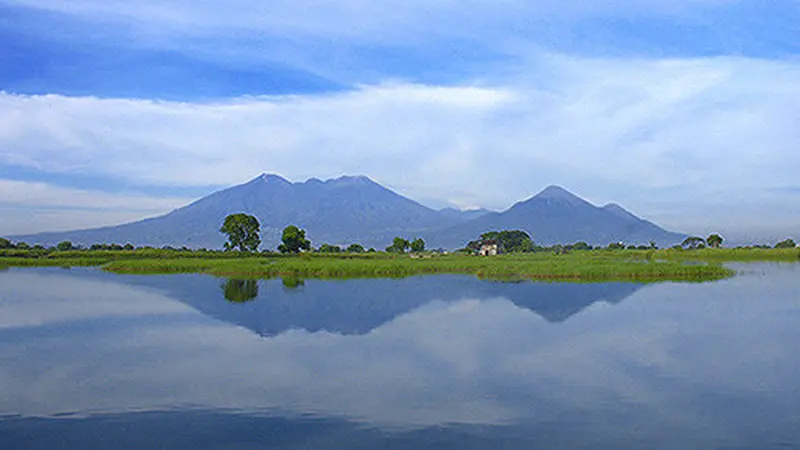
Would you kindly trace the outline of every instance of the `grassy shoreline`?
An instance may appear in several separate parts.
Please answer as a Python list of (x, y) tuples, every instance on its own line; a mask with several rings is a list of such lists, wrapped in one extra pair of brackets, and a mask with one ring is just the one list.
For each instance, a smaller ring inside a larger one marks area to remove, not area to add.
[(718, 265), (691, 266), (676, 262), (658, 262), (587, 260), (569, 258), (532, 260), (518, 259), (508, 257), (484, 258), (458, 256), (415, 260), (408, 258), (378, 259), (368, 260), (357, 259), (321, 258), (269, 260), (229, 260), (221, 261), (207, 260), (157, 261), (149, 260), (113, 262), (105, 266), (105, 270), (117, 273), (139, 274), (166, 273), (206, 273), (214, 275), (231, 277), (266, 278), (289, 276), (308, 278), (351, 278), (402, 277), (433, 274), (466, 274), (488, 279), (520, 279), (562, 281), (702, 281), (726, 278), (733, 274), (730, 270)]
[(431, 274), (466, 274), (488, 279), (519, 279), (588, 282), (611, 281), (653, 282), (664, 281), (711, 281), (726, 278), (736, 274), (722, 263), (738, 261), (799, 261), (800, 255), (797, 249), (709, 249), (688, 251), (668, 250), (574, 251), (560, 256), (547, 252), (503, 255), (496, 257), (481, 257), (462, 255), (427, 255), (417, 258), (406, 255), (391, 255), (386, 253), (325, 255), (321, 254), (290, 255), (165, 251), (160, 250), (51, 252), (47, 254), (0, 253), (0, 267), (72, 266), (95, 266), (114, 273), (138, 274), (205, 273), (222, 277), (266, 278), (286, 276), (314, 278), (402, 277)]
[(111, 272), (125, 274), (144, 274), (205, 273), (217, 276), (249, 278), (293, 277), (312, 278), (354, 278), (399, 277), (433, 274), (464, 274), (491, 279), (518, 279), (583, 282), (616, 281), (653, 282), (664, 281), (714, 281), (732, 276), (736, 273), (722, 264), (728, 262), (753, 262), (757, 261), (800, 262), (800, 249), (752, 249), (655, 250), (599, 250), (575, 251), (560, 255), (547, 252), (501, 255), (496, 257), (480, 257), (456, 254), (446, 255), (427, 254), (419, 257), (381, 253), (328, 255), (312, 253), (300, 255), (254, 254), (231, 252), (200, 252), (164, 250), (94, 251), (74, 251), (41, 253), (20, 251), (0, 252), (0, 268), (57, 266), (62, 267), (93, 266)]

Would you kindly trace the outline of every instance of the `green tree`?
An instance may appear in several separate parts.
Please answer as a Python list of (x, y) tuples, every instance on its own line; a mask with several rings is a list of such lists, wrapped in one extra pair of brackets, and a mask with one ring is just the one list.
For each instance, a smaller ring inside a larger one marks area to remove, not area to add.
[(682, 242), (681, 246), (686, 249), (696, 249), (705, 247), (706, 243), (704, 239), (700, 237), (694, 236), (689, 236)]
[(613, 242), (615, 243), (610, 243), (607, 247), (608, 250), (621, 250), (625, 249), (625, 244), (621, 242)]
[(68, 241), (61, 241), (63, 242), (59, 242), (56, 246), (57, 251), (66, 251), (73, 250), (74, 248), (72, 242)]
[(475, 240), (467, 243), (466, 247), (463, 249), (464, 253), (478, 253), (481, 247), (481, 241), (479, 240)]
[(587, 243), (583, 241), (580, 241), (575, 243), (570, 246), (567, 246), (568, 249), (580, 251), (585, 251), (592, 250), (593, 247)]
[(227, 235), (228, 239), (224, 247), (226, 251), (233, 250), (237, 248), (241, 251), (248, 251), (252, 252), (256, 251), (261, 242), (260, 235), (260, 223), (256, 217), (242, 213), (237, 213), (226, 216), (222, 226), (219, 231)]
[(361, 245), (356, 243), (354, 243), (347, 247), (346, 251), (350, 253), (363, 253), (367, 250)]
[(392, 245), (386, 248), (386, 252), (393, 253), (405, 253), (410, 247), (410, 242), (404, 238), (398, 237), (394, 237)]
[(4, 238), (0, 238), (0, 249), (12, 249), (14, 248), (14, 244), (10, 241), (9, 240)]
[(306, 234), (305, 230), (301, 229), (294, 225), (289, 225), (283, 230), (282, 239), (282, 244), (278, 245), (278, 250), (282, 253), (298, 253), (302, 251), (307, 251), (311, 249), (311, 242), (306, 238)]
[(720, 248), (722, 245), (724, 241), (722, 237), (718, 234), (714, 233), (707, 237), (706, 241), (709, 246), (713, 248)]
[(795, 241), (793, 239), (789, 238), (776, 244), (775, 247), (777, 249), (781, 249), (794, 248), (797, 246)]
[(480, 236), (482, 240), (498, 240), (502, 245), (504, 251), (509, 253), (520, 252), (531, 252), (535, 249), (535, 244), (528, 233), (520, 230), (503, 230), (501, 231), (492, 231), (485, 233)]
[(255, 299), (258, 295), (259, 289), (257, 280), (252, 280), (228, 279), (222, 284), (223, 294), (228, 301), (235, 303), (243, 303)]
[(342, 251), (341, 247), (325, 243), (319, 247), (318, 252), (323, 253), (339, 253)]
[(416, 253), (423, 252), (425, 249), (425, 242), (422, 238), (418, 238), (416, 239), (410, 243), (410, 248), (412, 252)]

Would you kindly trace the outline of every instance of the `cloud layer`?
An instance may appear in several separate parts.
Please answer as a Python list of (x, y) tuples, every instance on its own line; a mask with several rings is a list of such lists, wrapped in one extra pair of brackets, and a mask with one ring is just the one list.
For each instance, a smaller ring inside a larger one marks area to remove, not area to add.
[(116, 224), (135, 220), (164, 213), (188, 203), (191, 199), (178, 197), (155, 197), (132, 193), (106, 193), (98, 191), (66, 188), (39, 182), (12, 181), (0, 179), (0, 229), (9, 234), (23, 234), (47, 231), (60, 231)]
[[(551, 183), (561, 184), (597, 202), (617, 201), (653, 219), (671, 204), (692, 212), (722, 205), (705, 225), (696, 218), (673, 218), (668, 225), (682, 229), (748, 220), (752, 206), (792, 201), (800, 155), (793, 144), (799, 140), (800, 98), (800, 64), (740, 58), (649, 60), (592, 59), (533, 53), (524, 66), (495, 83), (454, 86), (387, 83), (322, 95), (244, 97), (218, 102), (193, 103), (84, 97), (0, 95), (0, 164), (56, 173), (97, 174), (139, 185), (196, 186), (237, 184), (261, 172), (276, 172), (294, 179), (364, 173), (406, 195), (434, 206), (505, 208)], [(783, 215), (778, 226), (797, 224), (798, 216)], [(29, 199), (6, 195), (7, 203), (27, 203)], [(160, 203), (146, 200), (139, 208), (155, 210)], [(160, 205), (173, 207), (176, 199), (165, 199)], [(0, 185), (3, 192), (14, 192), (14, 186)]]
[[(800, 6), (794, 1), (759, 2), (718, 0), (569, 2), (535, 1), (401, 2), (325, 1), (219, 2), (182, 0), (102, 1), (5, 0), (0, 6), (10, 19), (0, 23), (0, 35), (9, 51), (0, 52), (0, 90), (0, 176), (0, 180), (51, 183), (51, 205), (36, 212), (5, 185), (0, 235), (13, 233), (20, 228), (53, 229), (53, 224), (99, 225), (167, 211), (194, 186), (193, 194), (244, 181), (262, 172), (276, 172), (293, 179), (364, 173), (398, 191), (432, 206), (504, 208), (555, 182), (599, 203), (614, 201), (678, 231), (703, 233), (715, 231), (766, 240), (792, 234), (800, 225), (800, 213), (784, 206), (796, 202), (800, 188), (791, 169), (800, 163), (797, 150), (800, 95)], [(76, 203), (54, 189), (85, 189), (93, 183), (72, 183), (85, 178), (106, 180), (91, 188), (120, 198), (130, 209), (101, 210), (83, 202), (86, 214), (69, 216)]]

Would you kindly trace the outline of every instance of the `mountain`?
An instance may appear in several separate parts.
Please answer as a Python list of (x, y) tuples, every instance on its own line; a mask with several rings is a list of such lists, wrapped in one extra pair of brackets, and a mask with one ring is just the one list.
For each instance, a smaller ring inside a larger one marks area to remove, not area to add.
[(441, 215), (454, 221), (465, 221), (475, 219), (487, 214), (491, 213), (492, 211), (483, 208), (466, 210), (461, 210), (453, 208), (446, 208), (438, 210)]
[(433, 233), (428, 236), (429, 240), (447, 248), (462, 246), (468, 241), (476, 239), (483, 233), (490, 230), (517, 229), (527, 231), (536, 243), (542, 245), (564, 244), (584, 241), (593, 245), (606, 245), (613, 242), (623, 242), (637, 244), (646, 244), (653, 241), (662, 246), (672, 245), (681, 241), (686, 236), (667, 231), (648, 221), (641, 219), (619, 206), (614, 204), (598, 207), (558, 186), (549, 186), (534, 197), (516, 204), (504, 212), (486, 214), (478, 218)]
[(429, 248), (459, 248), (488, 230), (519, 229), (529, 232), (536, 243), (544, 245), (582, 241), (595, 245), (606, 245), (611, 242), (644, 244), (652, 240), (663, 246), (681, 242), (685, 236), (667, 231), (650, 222), (641, 219), (615, 204), (597, 207), (562, 188), (553, 186), (503, 212), (492, 212), (485, 210), (463, 211), (448, 209), (436, 211), (398, 194), (363, 176), (347, 176), (324, 181), (313, 178), (307, 181), (293, 183), (279, 176), (264, 174), (246, 183), (217, 192), (162, 216), (112, 227), (14, 237), (13, 239), (50, 246), (66, 240), (84, 246), (96, 243), (131, 243), (135, 245), (220, 248), (225, 238), (218, 230), (225, 217), (230, 213), (243, 212), (257, 216), (261, 224), (262, 248), (273, 249), (279, 244), (281, 231), (291, 223), (307, 230), (308, 236), (315, 246), (327, 243), (342, 245), (358, 242), (367, 247), (385, 248), (396, 235), (408, 238), (424, 237)]
[(264, 174), (244, 184), (214, 193), (191, 204), (162, 216), (122, 225), (88, 230), (21, 236), (20, 240), (50, 245), (66, 240), (82, 245), (97, 243), (128, 243), (160, 247), (166, 245), (200, 248), (220, 248), (224, 242), (224, 237), (218, 230), (225, 217), (230, 213), (243, 212), (257, 216), (261, 224), (263, 248), (274, 248), (279, 244), (281, 232), (287, 225), (295, 224), (307, 230), (309, 239), (316, 245), (327, 243), (345, 245), (355, 242), (383, 249), (396, 235), (415, 237), (427, 231), (453, 225), (465, 219), (457, 215), (441, 213), (395, 193), (364, 176), (349, 176), (323, 181), (313, 178), (305, 182), (293, 183), (279, 176)]

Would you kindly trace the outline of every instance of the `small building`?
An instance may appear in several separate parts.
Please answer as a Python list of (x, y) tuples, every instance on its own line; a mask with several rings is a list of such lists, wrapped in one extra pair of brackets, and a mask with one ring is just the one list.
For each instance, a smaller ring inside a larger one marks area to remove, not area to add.
[(477, 255), (484, 256), (494, 256), (503, 253), (504, 250), (502, 244), (499, 240), (495, 239), (489, 239), (481, 241), (479, 250)]

